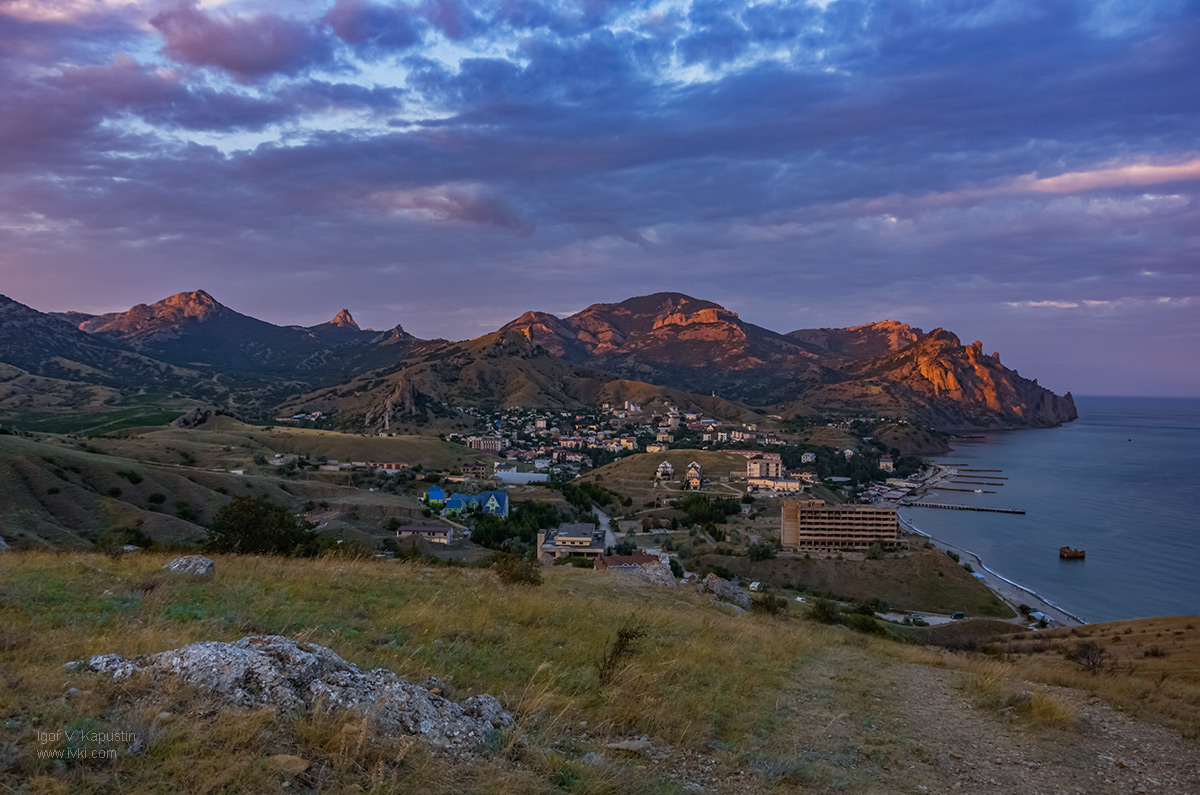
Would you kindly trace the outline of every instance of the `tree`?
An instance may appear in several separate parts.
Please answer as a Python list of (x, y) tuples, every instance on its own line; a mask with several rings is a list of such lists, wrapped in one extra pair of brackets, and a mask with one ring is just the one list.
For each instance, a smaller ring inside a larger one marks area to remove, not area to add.
[(329, 540), (313, 531), (314, 525), (296, 516), (286, 507), (275, 504), (263, 497), (240, 496), (234, 498), (218, 511), (207, 531), (205, 548), (214, 552), (222, 552), (295, 556), (315, 556), (332, 545)]
[(751, 561), (761, 561), (776, 558), (776, 549), (774, 545), (770, 543), (752, 543), (747, 548), (747, 553)]
[(614, 554), (622, 556), (633, 555), (638, 549), (637, 544), (629, 540), (625, 539), (618, 542), (614, 548)]

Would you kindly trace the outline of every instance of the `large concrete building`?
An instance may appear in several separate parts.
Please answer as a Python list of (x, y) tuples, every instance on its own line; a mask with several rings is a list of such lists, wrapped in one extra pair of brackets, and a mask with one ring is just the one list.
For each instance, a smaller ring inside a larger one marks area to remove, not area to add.
[(780, 453), (764, 453), (761, 458), (747, 460), (747, 478), (783, 478), (783, 471)]
[(822, 500), (787, 499), (783, 501), (781, 541), (783, 547), (794, 551), (831, 553), (846, 550), (866, 550), (878, 542), (885, 548), (899, 546), (900, 532), (896, 508), (853, 504), (828, 504)]

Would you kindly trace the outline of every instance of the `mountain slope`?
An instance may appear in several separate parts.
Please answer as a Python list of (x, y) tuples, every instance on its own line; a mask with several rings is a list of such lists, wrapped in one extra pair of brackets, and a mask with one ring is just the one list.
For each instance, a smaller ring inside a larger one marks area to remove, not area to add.
[(176, 388), (196, 378), (198, 374), (126, 349), (103, 338), (98, 338), (71, 327), (57, 318), (40, 312), (0, 294), (0, 361), (29, 374), (59, 380), (106, 386), (130, 386)]
[(814, 407), (828, 409), (858, 407), (897, 408), (933, 427), (952, 429), (1052, 426), (1078, 418), (1072, 395), (1058, 396), (1001, 364), (998, 355), (984, 355), (980, 341), (964, 347), (955, 334), (939, 328), (899, 351), (856, 363), (846, 368), (847, 380), (813, 389), (805, 393), (805, 400)]
[(873, 358), (900, 350), (918, 341), (923, 335), (922, 330), (897, 321), (887, 320), (843, 329), (831, 328), (805, 329), (788, 332), (787, 337), (818, 351), (854, 359)]

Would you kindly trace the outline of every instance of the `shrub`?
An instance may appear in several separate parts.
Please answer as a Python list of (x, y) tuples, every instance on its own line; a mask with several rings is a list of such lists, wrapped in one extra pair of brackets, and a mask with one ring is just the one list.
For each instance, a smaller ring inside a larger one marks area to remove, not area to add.
[(132, 484), (136, 485), (143, 480), (142, 476), (137, 472), (132, 470), (123, 470), (117, 472), (117, 474), (127, 479)]
[(757, 595), (753, 598), (752, 605), (753, 612), (776, 616), (787, 612), (788, 603), (787, 599), (770, 593)]
[(649, 633), (643, 623), (634, 617), (629, 617), (618, 630), (615, 638), (606, 644), (603, 653), (596, 663), (599, 683), (602, 687), (610, 684), (626, 665), (629, 659), (637, 653), (641, 642)]
[(632, 541), (625, 539), (617, 543), (614, 548), (614, 554), (624, 556), (634, 554), (638, 549), (637, 544)]
[(155, 492), (148, 496), (147, 501), (153, 505), (162, 505), (167, 499), (164, 494)]
[(495, 556), (492, 567), (501, 581), (506, 584), (539, 586), (542, 582), (541, 567), (537, 561), (528, 559), (521, 555), (513, 553), (502, 553)]
[(747, 546), (747, 553), (751, 561), (761, 561), (776, 558), (776, 549), (774, 545), (770, 543), (754, 543)]
[(1079, 641), (1073, 648), (1066, 652), (1066, 659), (1078, 665), (1091, 674), (1096, 675), (1110, 668), (1113, 661), (1110, 655), (1098, 641), (1091, 640), (1087, 641)]
[(882, 635), (886, 635), (887, 631), (881, 624), (872, 617), (858, 613), (853, 613), (845, 616), (844, 621), (845, 625), (852, 630), (866, 634)]
[(841, 612), (837, 604), (829, 600), (822, 598), (816, 598), (811, 604), (808, 616), (811, 619), (826, 624), (835, 624), (840, 623), (842, 619)]
[(957, 563), (960, 561), (960, 556), (956, 553), (951, 550), (946, 550), (945, 553), (950, 559)]
[(674, 558), (670, 558), (669, 563), (672, 574), (677, 578), (681, 578), (685, 576), (685, 572), (679, 562)]
[(330, 540), (313, 531), (314, 525), (296, 516), (286, 507), (277, 505), (262, 497), (240, 496), (234, 498), (219, 510), (207, 532), (205, 547), (208, 551), (296, 556), (314, 556), (333, 545)]
[(120, 497), (122, 493), (122, 489), (119, 487), (113, 487), (108, 490), (107, 494), (114, 499)]

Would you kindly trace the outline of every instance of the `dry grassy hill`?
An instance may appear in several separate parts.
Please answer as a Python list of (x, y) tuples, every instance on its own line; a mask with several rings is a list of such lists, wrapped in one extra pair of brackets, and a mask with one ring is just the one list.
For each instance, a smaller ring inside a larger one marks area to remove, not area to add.
[(451, 469), (468, 460), (494, 460), (459, 445), (428, 436), (407, 436), (381, 437), (278, 425), (266, 426), (250, 425), (227, 416), (214, 416), (195, 429), (156, 427), (130, 428), (90, 442), (95, 447), (108, 453), (151, 461), (194, 462), (200, 466), (250, 466), (256, 453), (269, 457), (277, 453), (302, 455), (315, 461), (319, 457), (346, 462), (351, 461), (419, 463), (428, 469)]
[[(0, 534), (11, 544), (47, 544), (87, 548), (108, 532), (135, 530), (158, 542), (193, 542), (203, 538), (203, 528), (221, 506), (237, 495), (261, 496), (298, 510), (313, 502), (312, 520), (328, 525), (322, 529), (337, 536), (370, 542), (384, 534), (383, 527), (391, 516), (406, 522), (418, 518), (421, 508), (414, 498), (370, 492), (317, 480), (281, 479), (269, 473), (238, 475), (174, 463), (156, 463), (149, 457), (128, 458), (100, 452), (98, 446), (61, 437), (47, 437), (47, 441), (0, 435)], [(222, 436), (199, 445), (211, 461), (223, 455), (240, 462), (245, 452), (220, 453)], [(189, 448), (177, 441), (155, 447), (164, 460)]]
[(848, 561), (783, 557), (755, 562), (746, 557), (706, 555), (699, 562), (724, 567), (741, 577), (764, 582), (770, 585), (827, 594), (841, 600), (863, 603), (879, 598), (887, 602), (894, 610), (945, 613), (962, 611), (971, 616), (1010, 618), (1016, 615), (984, 585), (939, 551), (921, 549), (906, 557)]
[[(1183, 738), (1150, 698), (1137, 713), (1117, 711), (1107, 703), (1121, 679), (1083, 674), (1074, 689), (1031, 675), (997, 657), (926, 649), (808, 622), (794, 602), (783, 616), (733, 613), (692, 589), (630, 584), (623, 575), (558, 567), (547, 570), (542, 587), (503, 586), (491, 571), (431, 568), (397, 562), (217, 557), (215, 581), (199, 583), (169, 578), (162, 570), (166, 557), (142, 553), (113, 560), (104, 556), (0, 553), (0, 668), (8, 686), (0, 689), (0, 786), (18, 791), (233, 792), (303, 791), (401, 793), (618, 793), (965, 792), (1190, 792), (1200, 784), (1194, 707)], [(480, 756), (439, 756), (407, 737), (375, 734), (363, 719), (334, 710), (292, 714), (218, 706), (207, 694), (139, 678), (119, 681), (64, 669), (64, 664), (99, 653), (147, 654), (202, 640), (228, 641), (258, 633), (276, 633), (324, 645), (363, 668), (384, 667), (416, 683), (437, 675), (455, 700), (484, 691), (495, 695), (517, 717), (517, 731), (489, 736)], [(56, 765), (36, 752), (63, 748), (64, 740), (39, 742), (39, 733), (61, 730), (129, 731), (138, 741), (117, 744), (115, 759)], [(645, 633), (605, 685), (597, 664), (623, 625)], [(1181, 705), (1195, 704), (1200, 687), (1170, 678), (1164, 685)]]
[(622, 495), (631, 497), (636, 508), (658, 497), (675, 498), (685, 493), (680, 483), (669, 482), (659, 489), (654, 489), (654, 479), (657, 468), (663, 460), (670, 462), (675, 472), (673, 480), (682, 480), (689, 464), (694, 461), (700, 464), (706, 477), (710, 479), (708, 496), (730, 497), (739, 496), (745, 491), (728, 483), (721, 484), (720, 478), (729, 478), (732, 472), (744, 479), (746, 470), (746, 460), (743, 456), (714, 451), (694, 450), (670, 450), (660, 453), (634, 454), (592, 471), (582, 477), (584, 481), (596, 482)]

